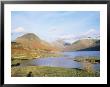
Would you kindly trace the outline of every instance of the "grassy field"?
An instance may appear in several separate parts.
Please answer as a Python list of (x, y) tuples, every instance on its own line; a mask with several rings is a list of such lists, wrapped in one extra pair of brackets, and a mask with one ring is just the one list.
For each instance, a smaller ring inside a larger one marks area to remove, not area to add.
[(11, 67), (15, 66), (19, 66), (19, 65), (29, 59), (12, 59), (11, 62)]
[(100, 63), (100, 58), (95, 56), (83, 56), (85, 57), (81, 56), (82, 57), (79, 56), (77, 57), (76, 58), (75, 56), (74, 61), (81, 62), (88, 62), (93, 64), (98, 63)]
[(37, 53), (35, 54), (28, 55), (24, 54), (26, 55), (22, 54), (17, 54), (13, 56), (12, 55), (12, 59), (25, 59), (23, 60), (27, 59), (31, 59), (40, 58), (53, 57), (58, 57), (63, 56), (63, 55), (55, 53)]
[(84, 70), (78, 69), (70, 69), (64, 68), (54, 67), (40, 66), (28, 66), (24, 67), (12, 67), (11, 72), (12, 77), (98, 77), (101, 75), (97, 72), (88, 72)]

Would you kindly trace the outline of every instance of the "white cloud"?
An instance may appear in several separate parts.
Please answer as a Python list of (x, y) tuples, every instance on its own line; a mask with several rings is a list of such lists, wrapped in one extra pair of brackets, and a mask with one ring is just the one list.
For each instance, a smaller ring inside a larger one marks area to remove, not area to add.
[(26, 30), (22, 27), (19, 27), (15, 29), (11, 32), (16, 33), (24, 33), (25, 31)]
[(75, 37), (72, 33), (71, 35), (67, 35), (59, 36), (59, 39), (65, 40), (69, 40), (74, 38)]
[(95, 29), (91, 29), (89, 30), (83, 34), (81, 35), (86, 35), (95, 34), (97, 31)]
[(100, 32), (94, 29), (91, 29), (89, 30), (83, 34), (81, 35), (84, 37), (92, 37), (93, 38), (100, 37)]
[(100, 36), (100, 32), (99, 32), (94, 29), (91, 29), (86, 32), (84, 32), (81, 34), (76, 35), (72, 34), (66, 35), (58, 36), (58, 39), (66, 41), (68, 41), (71, 42), (69, 41), (73, 42), (80, 39), (88, 38), (89, 37), (96, 38)]

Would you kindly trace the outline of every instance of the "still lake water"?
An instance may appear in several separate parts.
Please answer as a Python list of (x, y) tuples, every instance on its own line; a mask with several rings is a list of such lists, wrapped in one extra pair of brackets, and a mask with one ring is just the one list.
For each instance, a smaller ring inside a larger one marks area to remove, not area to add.
[[(65, 55), (62, 57), (53, 57), (55, 58), (50, 57), (46, 58), (42, 58), (30, 60), (27, 61), (20, 65), (23, 66), (27, 66), (31, 65), (36, 66), (44, 66), (57, 67), (72, 68), (76, 68), (83, 69), (83, 64), (79, 62), (74, 61), (74, 58), (77, 56), (100, 56), (100, 51), (76, 51), (72, 52), (63, 52), (59, 53)], [(99, 71), (100, 69), (100, 64), (99, 63), (97, 64), (93, 64), (93, 68), (95, 71)]]

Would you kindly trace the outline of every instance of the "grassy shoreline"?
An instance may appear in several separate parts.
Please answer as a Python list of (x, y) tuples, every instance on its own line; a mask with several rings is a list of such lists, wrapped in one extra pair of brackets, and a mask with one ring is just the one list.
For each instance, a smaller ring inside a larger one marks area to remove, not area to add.
[(11, 59), (11, 66), (13, 67), (14, 66), (18, 66), (23, 62), (27, 60), (37, 59), (42, 58), (54, 57), (53, 58), (64, 56), (63, 55), (55, 53), (49, 53), (51, 54), (47, 53), (44, 53), (44, 54), (32, 57), (33, 56), (29, 57), (31, 56), (27, 57), (29, 56), (25, 57), (19, 57), (21, 56), (13, 57)]
[(12, 59), (11, 64), (12, 62), (11, 72), (11, 76), (14, 77), (98, 77), (100, 76), (100, 72), (97, 72), (92, 69), (93, 65), (92, 67), (92, 64), (99, 63), (100, 59), (92, 56), (93, 57), (86, 57), (82, 56), (84, 57), (77, 57), (73, 60), (79, 62), (90, 62), (85, 64), (84, 65), (84, 69), (80, 69), (72, 68), (73, 69), (67, 68), (56, 67), (40, 66), (31, 66), (17, 67), (18, 66), (23, 62), (27, 61), (28, 60), (30, 59)]
[(54, 67), (40, 66), (28, 66), (24, 67), (14, 67), (11, 69), (11, 73), (12, 77), (28, 77), (28, 76), (31, 72), (31, 75), (29, 77), (98, 77), (101, 75), (97, 72), (88, 72), (84, 70), (78, 69), (70, 69), (66, 68)]
[(81, 62), (88, 62), (93, 64), (100, 63), (100, 58), (95, 56), (77, 56), (79, 57), (75, 57), (74, 60), (74, 61)]

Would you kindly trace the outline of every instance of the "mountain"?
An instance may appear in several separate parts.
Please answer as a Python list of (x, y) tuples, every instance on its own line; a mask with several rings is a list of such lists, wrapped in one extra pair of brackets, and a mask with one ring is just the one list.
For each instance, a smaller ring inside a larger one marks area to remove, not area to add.
[(21, 43), (18, 43), (14, 41), (15, 42), (11, 42), (11, 55), (12, 57), (20, 55), (18, 56), (21, 56), (26, 55), (30, 53), (31, 53), (31, 51), (26, 49), (26, 47), (25, 49)]
[(62, 40), (58, 40), (51, 43), (49, 43), (43, 40), (33, 33), (29, 33), (25, 34), (17, 38), (16, 39), (14, 42), (11, 42), (11, 50), (12, 48), (11, 53), (13, 58), (14, 55), (14, 57), (21, 56), (21, 57), (25, 56), (29, 57), (31, 56), (32, 58), (32, 54), (34, 56), (39, 55), (40, 57), (41, 53), (43, 55), (46, 53), (53, 53), (59, 51), (77, 51), (81, 50), (92, 51), (100, 50), (100, 40), (96, 39), (89, 38), (87, 39), (82, 39), (75, 42), (71, 44)]
[(28, 33), (26, 34), (22, 35), (24, 36), (19, 37), (16, 39), (16, 43), (18, 43), (22, 44), (23, 48), (34, 50), (38, 49), (43, 50), (49, 51), (54, 50), (55, 50), (54, 47), (50, 46), (52, 45), (47, 42), (42, 40), (37, 36), (33, 33)]
[(28, 34), (24, 34), (24, 35), (17, 38), (16, 39), (15, 41), (11, 42), (11, 53), (12, 59), (15, 58), (15, 59), (18, 58), (25, 59), (23, 58), (28, 58), (41, 57), (48, 56), (53, 54), (57, 51), (59, 50), (57, 48), (53, 46), (49, 43), (43, 40), (42, 40), (36, 35), (32, 33), (26, 33)]
[(63, 50), (66, 46), (70, 46), (71, 44), (66, 42), (63, 40), (55, 40), (57, 41), (53, 41), (51, 44), (58, 49), (58, 50), (63, 51)]
[(96, 39), (82, 39), (77, 41), (73, 43), (71, 43), (73, 44), (64, 48), (64, 51), (80, 51), (78, 50), (82, 51), (80, 50), (85, 51), (83, 50), (88, 51), (96, 51), (100, 50), (100, 40)]

